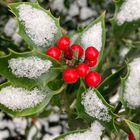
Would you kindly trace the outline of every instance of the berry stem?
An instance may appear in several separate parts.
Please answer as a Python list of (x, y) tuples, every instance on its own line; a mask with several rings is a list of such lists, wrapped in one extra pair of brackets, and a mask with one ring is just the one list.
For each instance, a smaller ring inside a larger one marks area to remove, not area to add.
[(68, 112), (69, 108), (67, 97), (66, 93), (66, 89), (68, 85), (67, 84), (63, 84), (65, 85), (65, 88), (63, 89), (60, 99), (61, 97), (60, 101), (61, 99), (61, 104), (60, 109), (62, 113), (64, 113)]
[(87, 90), (87, 88), (84, 82), (84, 81), (83, 77), (80, 77), (81, 86), (83, 86), (85, 91)]
[(65, 84), (63, 84), (60, 89), (59, 88), (56, 92), (55, 90), (56, 94), (58, 94), (63, 91), (65, 90), (67, 85)]

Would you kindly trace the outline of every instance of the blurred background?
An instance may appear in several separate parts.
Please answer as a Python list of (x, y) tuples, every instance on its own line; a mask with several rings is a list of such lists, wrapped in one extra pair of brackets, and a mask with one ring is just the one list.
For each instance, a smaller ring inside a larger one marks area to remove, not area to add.
[[(90, 21), (95, 19), (105, 11), (106, 11), (106, 29), (107, 35), (106, 46), (104, 58), (104, 62), (103, 69), (108, 70), (108, 74), (104, 71), (104, 77), (112, 72), (112, 67), (121, 63), (121, 59), (126, 55), (129, 49), (125, 44), (126, 42), (122, 45), (124, 47), (113, 48), (110, 44), (110, 40), (112, 35), (111, 32), (111, 25), (110, 20), (114, 14), (115, 8), (113, 0), (38, 0), (41, 6), (46, 9), (50, 9), (52, 13), (55, 17), (60, 17), (60, 22), (61, 26), (71, 34), (76, 30), (82, 30), (85, 26), (89, 24)], [(68, 125), (69, 121), (67, 118), (67, 115), (60, 112), (58, 107), (49, 105), (43, 113), (37, 115), (37, 116), (17, 118), (13, 118), (5, 113), (0, 112), (0, 140), (26, 140), (24, 139), (33, 140), (51, 140), (60, 134), (67, 132), (69, 129)], [(13, 2), (19, 2), (23, 0), (0, 0), (0, 56), (4, 55), (8, 53), (8, 47), (19, 52), (27, 51), (27, 45), (17, 33), (18, 27), (15, 19), (11, 12), (9, 12), (7, 5)], [(136, 41), (140, 37), (139, 29), (135, 31), (128, 37)], [(6, 81), (5, 77), (0, 76), (0, 84)], [(31, 2), (37, 2), (34, 0), (28, 0)], [(113, 100), (112, 102), (116, 101), (117, 97), (115, 97), (115, 101)], [(109, 46), (111, 46), (110, 48), (106, 48)], [(109, 55), (109, 58), (105, 57)], [(104, 138), (106, 140), (109, 138)], [(119, 59), (117, 59), (119, 55)]]

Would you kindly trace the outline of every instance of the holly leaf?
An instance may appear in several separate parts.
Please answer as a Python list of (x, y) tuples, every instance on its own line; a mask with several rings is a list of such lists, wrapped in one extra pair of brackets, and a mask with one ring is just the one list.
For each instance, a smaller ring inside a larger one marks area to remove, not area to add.
[(140, 124), (137, 124), (128, 120), (124, 119), (126, 120), (124, 120), (129, 127), (133, 133), (135, 137), (136, 140), (140, 140)]
[(91, 127), (87, 129), (82, 129), (70, 132), (60, 136), (52, 140), (70, 139), (76, 139), (80, 140), (85, 138), (88, 139), (92, 139), (94, 137), (96, 139), (101, 139), (103, 133), (104, 127), (102, 124), (97, 121), (93, 121), (95, 122), (92, 122)]
[[(131, 112), (131, 113), (135, 112), (139, 112), (140, 110), (140, 106), (134, 106), (131, 104), (125, 99), (125, 96), (126, 92), (125, 94), (126, 83), (129, 78), (129, 76), (131, 72), (129, 64), (127, 64), (127, 74), (125, 75), (126, 76), (121, 78), (121, 82), (119, 90), (119, 96), (120, 100), (124, 106), (126, 110)], [(139, 82), (137, 80), (134, 82)], [(134, 95), (133, 95), (134, 97), (136, 96)]]
[(59, 136), (53, 139), (54, 140), (61, 140), (65, 138), (65, 137), (70, 135), (77, 134), (81, 133), (81, 134), (85, 132), (87, 130), (82, 129), (84, 130), (77, 130), (70, 132), (67, 133)]
[(139, 27), (140, 21), (140, 17), (138, 11), (139, 13), (139, 5), (140, 5), (139, 1), (123, 0), (116, 0), (114, 1), (115, 3), (115, 12), (114, 16), (111, 20), (111, 22), (113, 27), (113, 31), (116, 37), (116, 38), (120, 38), (128, 35), (132, 32), (131, 31)]
[[(110, 129), (115, 129), (114, 124), (114, 118), (118, 117), (117, 115), (113, 113), (113, 107), (109, 104), (107, 103), (103, 97), (96, 88), (92, 89), (86, 89), (86, 87), (82, 84), (84, 84), (83, 82), (79, 88), (77, 98), (76, 108), (77, 110), (78, 118), (81, 118), (85, 120), (89, 123), (90, 123), (94, 120), (98, 120), (104, 124), (106, 128), (112, 130)], [(85, 94), (91, 94), (89, 93), (84, 93), (87, 92), (90, 90), (92, 90), (94, 95), (95, 93), (96, 95), (97, 96), (93, 98), (96, 98), (91, 106), (96, 106), (97, 111), (98, 113), (96, 114), (98, 114), (96, 117), (96, 115), (94, 116), (88, 113), (86, 108), (85, 107), (83, 103), (82, 95)], [(99, 115), (100, 115), (103, 116), (99, 112), (104, 112), (104, 111), (103, 107), (102, 110), (98, 105), (98, 104), (103, 105), (107, 110), (106, 115), (104, 115), (108, 118), (102, 119), (98, 116)], [(98, 101), (98, 102), (95, 101), (99, 100)]]
[(131, 61), (135, 58), (140, 57), (140, 45), (136, 46), (136, 45), (132, 47), (129, 51), (125, 57), (126, 60)]
[[(31, 93), (33, 89), (29, 90), (29, 93), (26, 93), (24, 94), (24, 90), (26, 90), (25, 92), (27, 92), (27, 90), (27, 89), (19, 87), (17, 87), (13, 85), (9, 82), (0, 85), (0, 109), (4, 112), (6, 112), (15, 117), (20, 116), (27, 116), (35, 114), (42, 111), (45, 107), (47, 105), (48, 105), (53, 96), (60, 93), (64, 88), (66, 86), (63, 86), (59, 89), (55, 91), (53, 91), (46, 86), (43, 90), (43, 88), (36, 87), (34, 87), (39, 89), (40, 93), (37, 93), (40, 95), (33, 95), (36, 93)], [(5, 94), (7, 94), (7, 95), (3, 95), (2, 90), (4, 88), (11, 86), (15, 88), (21, 88), (18, 91), (19, 93), (16, 91), (12, 93), (12, 95), (9, 95), (9, 98), (8, 96), (10, 90), (6, 92), (5, 90)], [(6, 101), (5, 101), (1, 103), (3, 96), (7, 96), (8, 99), (5, 100), (9, 101), (8, 104), (8, 106)], [(43, 96), (43, 98), (40, 102), (36, 103), (39, 97), (39, 96)], [(22, 99), (16, 94), (20, 94), (21, 91), (23, 96), (23, 97), (25, 100)], [(33, 101), (31, 96), (35, 96), (36, 96), (36, 102), (32, 103)], [(28, 105), (27, 101), (31, 102), (31, 107), (29, 106), (28, 108), (27, 103)], [(18, 109), (12, 109), (13, 106), (17, 106), (16, 104), (20, 105), (16, 108)], [(22, 106), (23, 106), (23, 108), (19, 108)], [(31, 98), (27, 97), (30, 96)], [(20, 104), (19, 102), (20, 99)], [(13, 97), (11, 96), (13, 95)]]
[(38, 3), (26, 2), (19, 2), (17, 3), (13, 3), (9, 5), (10, 11), (15, 15), (18, 22), (19, 30), (19, 34), (26, 42), (32, 48), (36, 47), (35, 48), (40, 50), (43, 51), (51, 45), (53, 45), (55, 44), (57, 39), (61, 36), (61, 28), (59, 24), (59, 19), (53, 17), (50, 11), (51, 10), (46, 10), (41, 7), (40, 7)]
[(79, 37), (80, 36), (80, 32), (77, 32), (70, 34), (70, 39), (72, 44), (74, 44)]
[[(40, 86), (44, 87), (48, 84), (47, 83), (55, 79), (60, 72), (58, 69), (54, 69), (60, 66), (60, 63), (54, 59), (52, 58), (37, 52), (34, 50), (29, 52), (19, 53), (15, 52), (12, 50), (10, 50), (10, 54), (3, 56), (0, 57), (0, 64), (1, 68), (0, 70), (0, 74), (6, 78), (13, 84), (16, 86), (20, 86), (29, 89), (33, 88), (35, 86)], [(9, 60), (13, 59), (12, 58), (16, 59), (17, 58), (21, 58), (34, 57), (36, 56), (41, 59), (43, 60), (47, 60), (51, 61), (53, 66), (51, 67), (50, 68), (47, 72), (43, 73), (39, 77), (31, 79), (27, 77), (19, 77), (12, 73), (12, 71), (10, 67), (9, 66)]]
[(75, 41), (79, 44), (85, 49), (90, 46), (94, 46), (99, 52), (99, 55), (97, 67), (95, 69), (99, 68), (99, 65), (101, 65), (101, 62), (103, 54), (105, 42), (106, 35), (105, 26), (105, 13), (102, 14), (102, 15), (92, 22), (80, 33), (78, 33), (79, 35), (78, 39)]
[(97, 88), (100, 93), (102, 93), (103, 96), (109, 95), (109, 94), (115, 90), (116, 90), (116, 89), (119, 85), (121, 81), (121, 77), (123, 77), (123, 76), (126, 72), (126, 67), (128, 66), (125, 65), (122, 67), (116, 72), (107, 77)]

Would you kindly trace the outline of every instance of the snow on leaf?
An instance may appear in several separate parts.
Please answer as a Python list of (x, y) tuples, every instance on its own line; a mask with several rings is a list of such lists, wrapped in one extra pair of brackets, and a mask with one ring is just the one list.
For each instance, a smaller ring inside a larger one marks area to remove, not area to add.
[(104, 105), (102, 101), (93, 90), (89, 89), (83, 94), (82, 95), (82, 99), (81, 103), (82, 103), (85, 109), (85, 112), (90, 116), (99, 120), (110, 122), (112, 118), (113, 117), (109, 114), (109, 110), (108, 107)]
[(140, 21), (140, 1), (138, 0), (118, 0), (114, 1), (115, 3), (115, 11), (114, 16), (111, 20), (112, 25), (113, 29), (113, 32), (116, 38), (121, 39), (128, 36), (131, 32), (139, 27)]
[(53, 45), (58, 38), (60, 36), (61, 36), (60, 28), (58, 19), (54, 18), (51, 14), (50, 11), (48, 11), (40, 7), (37, 3), (22, 2), (20, 3), (14, 3), (9, 5), (9, 6), (11, 10), (16, 16), (18, 20), (19, 26), (19, 33), (31, 47), (35, 47), (45, 50), (45, 48), (51, 46), (49, 45)]
[(7, 36), (11, 37), (14, 33), (16, 29), (16, 20), (14, 18), (10, 18), (6, 24), (4, 28), (4, 32)]
[(92, 22), (79, 34), (79, 39), (78, 37), (77, 42), (81, 44), (84, 48), (85, 49), (90, 46), (92, 46), (96, 47), (99, 52), (100, 50), (100, 53), (102, 56), (101, 51), (103, 51), (104, 46), (105, 42), (105, 26), (104, 21), (105, 13), (102, 14), (102, 15)]
[(11, 82), (7, 82), (1, 85), (0, 86), (0, 107), (1, 111), (6, 112), (14, 116), (27, 116), (32, 115), (43, 110), (44, 109), (46, 105), (48, 105), (50, 101), (53, 96), (59, 93), (63, 90), (65, 86), (62, 86), (60, 89), (53, 91), (46, 86), (44, 88), (40, 86), (40, 89), (39, 87), (35, 87), (31, 89), (27, 89), (19, 86), (16, 86), (10, 83)]
[(103, 132), (104, 128), (98, 121), (96, 121), (91, 124), (91, 128), (83, 132), (78, 131), (80, 132), (75, 132), (67, 134), (63, 137), (64, 136), (61, 136), (57, 138), (53, 139), (56, 140), (100, 140)]
[(33, 90), (29, 91), (23, 88), (18, 87), (18, 88), (12, 86), (8, 86), (6, 87), (1, 89), (0, 92), (0, 104), (1, 104), (14, 111), (19, 109), (20, 110), (21, 110), (33, 107), (40, 103), (45, 97), (45, 94), (41, 91), (39, 89), (35, 88)]
[[(80, 44), (85, 49), (90, 46), (93, 46), (100, 52), (97, 65), (96, 66), (94, 69), (99, 70), (101, 67), (101, 65), (99, 65), (101, 61), (103, 54), (105, 42), (106, 35), (105, 26), (105, 13), (102, 14), (102, 15), (90, 23), (83, 31), (78, 33), (79, 35), (79, 36), (76, 41), (76, 43)], [(84, 57), (83, 58), (84, 60)]]
[(11, 68), (13, 74), (17, 76), (18, 77), (26, 77), (32, 79), (32, 78), (36, 78), (40, 77), (43, 73), (45, 73), (49, 70), (52, 65), (52, 62), (48, 60), (44, 60), (36, 56), (31, 56), (29, 57), (23, 57), (13, 58), (8, 61), (9, 65), (9, 68)]
[(0, 66), (1, 66), (0, 70), (0, 74), (6, 78), (12, 83), (17, 86), (22, 87), (29, 89), (30, 89), (38, 85), (44, 86), (50, 81), (55, 79), (59, 72), (60, 71), (52, 68), (59, 66), (57, 65), (59, 65), (56, 60), (41, 53), (36, 52), (35, 50), (33, 51), (21, 53), (13, 52), (15, 51), (10, 50), (10, 54), (0, 57)]
[(92, 46), (96, 47), (97, 50), (100, 51), (102, 46), (102, 29), (101, 22), (98, 23), (94, 25), (94, 26), (90, 28), (86, 31), (84, 33), (81, 37), (81, 42), (83, 45), (85, 49), (90, 46)]
[(125, 23), (126, 22), (130, 22), (135, 21), (139, 19), (140, 19), (140, 0), (125, 0), (123, 4), (122, 4), (118, 13), (117, 14), (117, 21), (118, 25), (121, 25)]
[(129, 74), (125, 82), (124, 91), (123, 97), (125, 102), (127, 102), (127, 107), (132, 109), (136, 109), (136, 108), (140, 107), (140, 93), (139, 95), (140, 91), (140, 58), (135, 58), (129, 65)]

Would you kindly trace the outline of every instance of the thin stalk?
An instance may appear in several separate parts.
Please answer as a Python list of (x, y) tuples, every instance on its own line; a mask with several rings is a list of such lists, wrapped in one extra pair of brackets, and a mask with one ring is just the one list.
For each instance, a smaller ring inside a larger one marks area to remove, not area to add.
[(115, 109), (114, 113), (117, 114), (121, 108), (122, 106), (122, 104), (123, 103), (119, 102)]

